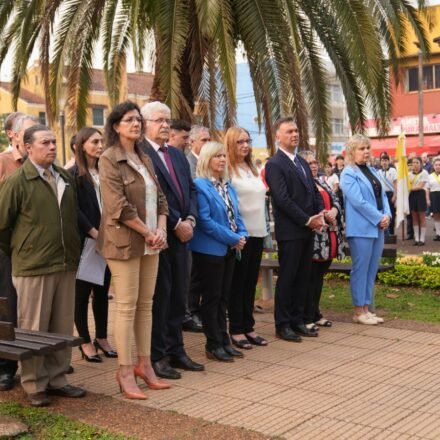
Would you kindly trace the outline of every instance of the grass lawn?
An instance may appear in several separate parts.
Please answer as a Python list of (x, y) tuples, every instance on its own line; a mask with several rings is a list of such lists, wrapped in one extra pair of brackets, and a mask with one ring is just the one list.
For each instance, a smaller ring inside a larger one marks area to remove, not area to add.
[(0, 402), (0, 415), (7, 415), (21, 420), (29, 428), (29, 432), (16, 438), (20, 440), (57, 440), (61, 439), (78, 440), (98, 439), (103, 440), (128, 440), (130, 437), (109, 433), (101, 429), (72, 420), (62, 415), (55, 414), (43, 409), (25, 407), (18, 403), (10, 402)]
[[(393, 287), (377, 284), (375, 288), (375, 302), (377, 310), (382, 310), (388, 319), (393, 319), (395, 318), (435, 323), (440, 323), (440, 293), (434, 290), (404, 287)], [(324, 310), (328, 310), (340, 312), (347, 312), (352, 310), (350, 290), (348, 281), (336, 280), (325, 280), (320, 306)]]

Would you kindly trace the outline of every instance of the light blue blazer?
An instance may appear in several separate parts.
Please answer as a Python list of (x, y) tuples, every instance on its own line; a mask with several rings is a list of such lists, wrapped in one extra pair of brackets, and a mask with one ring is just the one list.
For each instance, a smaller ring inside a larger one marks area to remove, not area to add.
[(196, 178), (194, 181), (197, 191), (198, 209), (198, 216), (193, 238), (189, 244), (191, 250), (200, 253), (217, 256), (225, 256), (229, 248), (237, 244), (242, 236), (249, 236), (245, 227), (241, 216), (238, 210), (238, 202), (235, 190), (229, 184), (228, 188), (234, 207), (235, 216), (238, 229), (234, 233), (230, 228), (227, 213), (226, 204), (220, 196), (211, 181), (206, 178)]
[[(346, 237), (358, 237), (377, 238), (379, 235), (379, 227), (378, 225), (385, 214), (391, 218), (391, 214), (389, 204), (384, 190), (382, 186), (382, 194), (383, 210), (379, 211), (377, 208), (376, 200), (371, 183), (357, 166), (346, 166), (341, 173), (340, 184), (343, 193), (345, 209), (346, 231), (345, 230)], [(374, 168), (368, 167), (377, 178), (380, 181), (378, 174)]]

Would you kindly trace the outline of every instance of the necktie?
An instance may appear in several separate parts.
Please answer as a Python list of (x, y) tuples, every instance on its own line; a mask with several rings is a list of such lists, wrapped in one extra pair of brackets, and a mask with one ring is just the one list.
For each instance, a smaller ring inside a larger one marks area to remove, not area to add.
[(57, 187), (55, 178), (52, 173), (47, 168), (43, 173), (46, 178), (47, 183), (48, 182), (57, 197)]
[(170, 176), (176, 188), (180, 198), (180, 201), (183, 206), (184, 198), (182, 190), (182, 189), (175, 173), (175, 171), (169, 154), (168, 147), (164, 146), (159, 148), (159, 152), (160, 151), (163, 153), (165, 162), (167, 166)]
[(295, 161), (293, 161), (296, 167), (302, 172), (305, 177), (306, 175), (305, 171), (298, 159), (297, 155), (295, 153), (294, 160)]

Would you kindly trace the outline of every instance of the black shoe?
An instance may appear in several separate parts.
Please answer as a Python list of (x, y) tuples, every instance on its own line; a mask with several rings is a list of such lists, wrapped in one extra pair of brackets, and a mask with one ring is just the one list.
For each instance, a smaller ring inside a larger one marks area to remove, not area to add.
[(418, 246), (423, 246), (426, 244), (424, 242), (420, 241), (418, 242)]
[(83, 346), (79, 346), (79, 350), (81, 353), (82, 359), (84, 359), (88, 362), (97, 363), (101, 363), (102, 361), (101, 357), (98, 354), (89, 356), (86, 354), (85, 353), (82, 347)]
[(200, 333), (203, 332), (203, 328), (201, 323), (197, 322), (193, 319), (189, 319), (182, 324), (182, 329), (185, 331)]
[(414, 241), (413, 246), (419, 246), (419, 242), (418, 241)]
[(0, 374), (0, 391), (7, 391), (13, 388), (14, 386), (14, 375), (9, 373), (2, 373), (4, 374)]
[(86, 395), (86, 391), (82, 388), (71, 385), (68, 384), (63, 387), (54, 389), (50, 388), (47, 389), (47, 394), (52, 395), (64, 397), (75, 398), (80, 398), (85, 396)]
[(72, 365), (68, 365), (70, 366), (66, 369), (65, 374), (72, 374), (74, 373), (74, 369)]
[(233, 356), (227, 353), (223, 347), (220, 347), (215, 349), (209, 350), (207, 348), (205, 352), (208, 359), (217, 360), (223, 362), (233, 362), (234, 360)]
[(177, 357), (170, 356), (169, 359), (169, 364), (172, 368), (176, 368), (185, 370), (190, 371), (204, 371), (205, 367), (201, 364), (194, 362), (187, 354)]
[(281, 339), (291, 342), (302, 342), (302, 337), (297, 334), (289, 327), (282, 327), (284, 328), (277, 329), (276, 332), (276, 336)]
[(178, 372), (171, 367), (167, 359), (162, 359), (156, 362), (152, 362), (152, 366), (157, 376), (162, 378), (176, 380), (181, 378), (181, 373)]
[(226, 353), (234, 357), (238, 357), (243, 358), (244, 356), (245, 355), (241, 352), (235, 349), (234, 349), (232, 345), (228, 345), (223, 347)]
[(46, 393), (47, 392), (36, 392), (38, 393), (33, 393), (27, 394), (27, 398), (30, 403), (31, 406), (36, 407), (44, 407), (50, 405), (51, 402)]
[(435, 241), (440, 241), (440, 235), (436, 235), (436, 237), (432, 240)]
[(95, 347), (96, 351), (101, 350), (106, 358), (117, 358), (118, 356), (117, 352), (113, 350), (105, 351), (97, 339), (96, 338), (93, 342), (93, 344)]
[(303, 324), (298, 324), (300, 325), (293, 326), (291, 327), (293, 331), (297, 333), (302, 336), (309, 337), (316, 337), (318, 336), (318, 332), (317, 331), (313, 329), (309, 329)]

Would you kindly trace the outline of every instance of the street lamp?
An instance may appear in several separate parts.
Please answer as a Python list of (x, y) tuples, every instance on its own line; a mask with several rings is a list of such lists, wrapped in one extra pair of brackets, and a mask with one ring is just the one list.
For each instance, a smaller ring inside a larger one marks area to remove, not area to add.
[(62, 153), (63, 167), (66, 163), (66, 158), (65, 137), (65, 111), (64, 113), (65, 102), (64, 100), (60, 100), (60, 106), (59, 121), (61, 133), (61, 137)]

